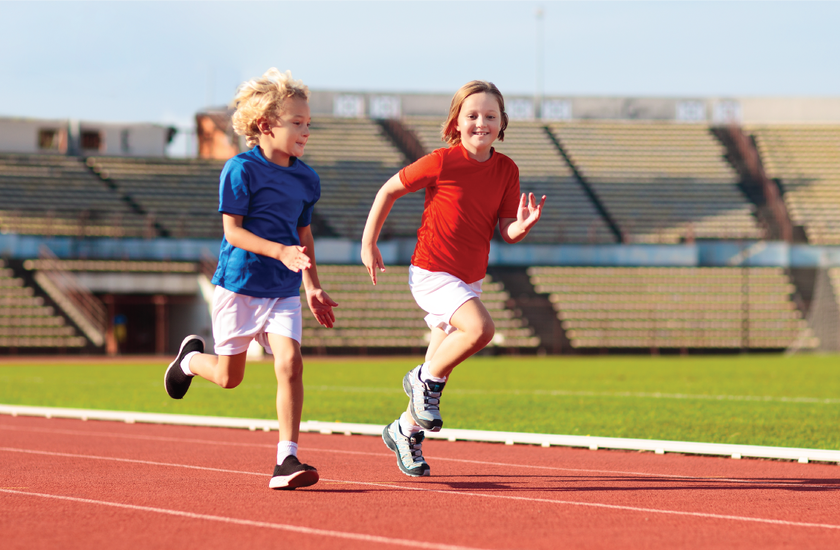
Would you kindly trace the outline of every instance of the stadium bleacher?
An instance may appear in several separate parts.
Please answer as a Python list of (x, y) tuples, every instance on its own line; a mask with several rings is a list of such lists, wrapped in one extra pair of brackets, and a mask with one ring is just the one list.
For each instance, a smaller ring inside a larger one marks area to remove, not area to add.
[(674, 243), (695, 239), (759, 239), (764, 235), (753, 214), (753, 206), (737, 186), (739, 177), (724, 158), (726, 151), (706, 125), (641, 121), (583, 121), (551, 123), (550, 129), (578, 171), (599, 198), (624, 235), (624, 243)]
[(0, 205), (0, 232), (30, 235), (94, 237), (137, 237), (146, 234), (147, 221), (135, 212), (121, 199), (120, 195), (107, 187), (92, 174), (78, 157), (50, 154), (0, 154), (0, 195), (3, 199)]
[(745, 131), (753, 136), (766, 173), (769, 177), (779, 181), (784, 192), (783, 196), (792, 222), (803, 227), (809, 243), (831, 245), (840, 244), (840, 125), (806, 125), (776, 124), (772, 125), (753, 125), (745, 127)]
[[(318, 117), (311, 126), (311, 133), (303, 160), (318, 172), (321, 179), (322, 196), (315, 208), (337, 236), (360, 241), (370, 207), (379, 188), (406, 164), (407, 160), (395, 145), (391, 143), (376, 123), (369, 119)], [(413, 194), (400, 199), (394, 206), (382, 231), (382, 238), (413, 237), (420, 224), (423, 207), (423, 194)]]
[[(782, 268), (642, 268), (530, 267), (528, 273), (537, 292), (548, 295), (574, 348), (683, 348), (780, 349), (788, 347), (808, 326), (792, 298), (795, 288)], [(819, 344), (815, 338), (803, 341), (803, 348), (812, 348)]]
[(36, 296), (34, 288), (25, 284), (21, 278), (15, 276), (4, 260), (0, 260), (0, 348), (81, 348), (87, 346), (87, 340), (78, 334), (75, 328), (65, 323), (65, 318), (59, 314), (50, 306), (45, 305), (43, 297)]
[(222, 222), (218, 210), (219, 174), (223, 165), (221, 161), (193, 159), (142, 158), (122, 157), (88, 157), (86, 163), (102, 180), (109, 183), (122, 196), (137, 204), (156, 226), (160, 235), (179, 238), (190, 237), (222, 237)]
[[(749, 198), (741, 191), (738, 172), (726, 161), (726, 145), (717, 139), (708, 125), (643, 121), (581, 121), (548, 123), (514, 120), (496, 149), (518, 162), (522, 190), (549, 196), (542, 220), (524, 242), (534, 244), (606, 244), (625, 243), (677, 243), (696, 239), (752, 241), (765, 237)], [(808, 330), (789, 275), (777, 268), (573, 268), (533, 267), (528, 271), (534, 295), (554, 307), (568, 345), (581, 352), (604, 349), (783, 349), (795, 342), (807, 350), (819, 344)], [(0, 233), (70, 237), (219, 238), (222, 233), (218, 205), (218, 176), (224, 161), (0, 153)], [(359, 241), (370, 206), (380, 186), (411, 160), (375, 119), (317, 116), (304, 158), (321, 176), (322, 197), (315, 209), (330, 237)], [(803, 227), (811, 244), (840, 244), (840, 125), (749, 125), (767, 174), (779, 181), (793, 223)], [(391, 267), (374, 289), (360, 266), (318, 265), (329, 294), (341, 304), (339, 325), (327, 332), (305, 315), (304, 346), (314, 349), (423, 349), (429, 333), (408, 290), (406, 267)], [(83, 347), (87, 344), (60, 312), (54, 311), (12, 276), (1, 278), (4, 310), (0, 325), (0, 348), (54, 347)], [(558, 349), (538, 337), (499, 279), (487, 278), (483, 298), (497, 325), (496, 347), (521, 350)], [(400, 198), (393, 209), (379, 239), (413, 238), (422, 218), (423, 192)], [(106, 265), (87, 259), (60, 261), (61, 269), (84, 272), (106, 271), (193, 272), (196, 264), (143, 266), (139, 263), (113, 261)], [(405, 117), (401, 122), (427, 153), (441, 146), (439, 118)]]

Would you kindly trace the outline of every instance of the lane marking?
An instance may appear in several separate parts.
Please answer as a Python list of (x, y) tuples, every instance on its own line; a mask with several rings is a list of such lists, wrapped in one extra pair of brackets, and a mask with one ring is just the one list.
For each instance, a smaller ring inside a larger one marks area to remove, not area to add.
[[(561, 500), (519, 496), (487, 494), (453, 490), (445, 490), (401, 485), (385, 482), (367, 482), (321, 478), (325, 482), (388, 488), (410, 491), (419, 491), (432, 493), (496, 499), (590, 507), (649, 513), (760, 523), (778, 525), (832, 529), (840, 530), (840, 525), (815, 523), (710, 513), (648, 508), (600, 503)], [(158, 466), (163, 466), (248, 475), (269, 476), (261, 473), (180, 464), (86, 455), (28, 450), (0, 447), (0, 451), (6, 451), (76, 458), (82, 458), (120, 462), (127, 462)], [(0, 489), (4, 492), (26, 494), (30, 493)]]
[(367, 542), (436, 550), (482, 550), (476, 547), (471, 547), (419, 541), (415, 539), (402, 539), (380, 536), (306, 527), (295, 525), (249, 520), (146, 506), (68, 496), (4, 489), (0, 489), (2, 493), (66, 501), (77, 503), (100, 505), (141, 512), (148, 512), (191, 519), (196, 519), (250, 527), (266, 528), (287, 531), (309, 535), (314, 535)]
[[(736, 401), (759, 402), (802, 403), (813, 404), (840, 404), (840, 398), (795, 397), (787, 396), (692, 394), (682, 393), (648, 392), (583, 391), (561, 390), (501, 390), (457, 389), (447, 389), (447, 395), (455, 394), (466, 395), (522, 395), (564, 397), (618, 397), (689, 400)], [(391, 393), (396, 394), (397, 390), (388, 388), (314, 385), (316, 386), (307, 386), (307, 390), (340, 392), (345, 393)]]
[[(720, 481), (741, 484), (752, 484), (785, 487), (821, 488), (840, 488), (840, 484), (805, 484), (794, 481), (764, 481), (716, 476), (696, 476), (642, 472), (575, 468), (495, 462), (435, 456), (433, 460), (511, 468), (528, 468), (554, 471), (622, 475), (630, 475), (692, 480)], [(81, 430), (12, 427), (0, 425), (0, 429), (24, 432), (35, 432), (83, 436), (99, 436), (103, 437), (157, 441), (165, 441), (177, 443), (191, 443), (212, 445), (269, 448), (275, 448), (274, 444), (227, 442), (211, 440), (128, 434), (113, 432), (89, 432)], [(391, 457), (391, 453), (363, 451), (356, 451), (310, 447), (306, 447), (305, 451), (380, 457)], [(28, 452), (24, 449), (0, 448), (1, 450)]]

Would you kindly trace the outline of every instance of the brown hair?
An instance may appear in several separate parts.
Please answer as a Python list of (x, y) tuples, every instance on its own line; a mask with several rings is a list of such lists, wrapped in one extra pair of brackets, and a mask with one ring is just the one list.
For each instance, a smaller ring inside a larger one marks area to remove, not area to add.
[(504, 136), (504, 131), (508, 124), (508, 116), (505, 110), (504, 103), (504, 99), (501, 93), (493, 83), (486, 81), (474, 80), (461, 87), (455, 94), (452, 99), (449, 112), (447, 119), (442, 126), (441, 137), (442, 140), (452, 146), (459, 144), (461, 140), (460, 134), (456, 129), (458, 117), (463, 103), (467, 97), (477, 93), (489, 93), (497, 98), (501, 112), (501, 125), (498, 140), (503, 142)]

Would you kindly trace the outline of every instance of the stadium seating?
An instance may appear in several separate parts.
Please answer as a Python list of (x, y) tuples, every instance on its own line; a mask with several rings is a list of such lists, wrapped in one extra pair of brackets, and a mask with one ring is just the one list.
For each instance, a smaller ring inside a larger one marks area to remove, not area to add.
[[(408, 288), (408, 266), (388, 266), (386, 272), (379, 274), (377, 285), (373, 287), (364, 266), (320, 265), (319, 277), (331, 298), (340, 304), (336, 310), (337, 324), (332, 330), (320, 327), (312, 315), (304, 312), (303, 346), (311, 348), (411, 348), (419, 350), (427, 346), (430, 332), (423, 319), (425, 314), (416, 304)], [(505, 305), (509, 297), (500, 283), (492, 281), (488, 276), (483, 285), (482, 301), (496, 323), (496, 335), (492, 345), (504, 348), (536, 348), (540, 341), (515, 313)], [(302, 301), (306, 301), (302, 289)]]
[(104, 157), (89, 157), (86, 162), (88, 166), (104, 180), (114, 187), (117, 193), (135, 203), (145, 212), (164, 235), (174, 237), (222, 237), (222, 222), (218, 210), (219, 174), (223, 165), (222, 161), (155, 158)]
[[(808, 326), (791, 298), (795, 290), (782, 268), (633, 268), (531, 267), (527, 271), (537, 292), (548, 295), (574, 348), (713, 348), (786, 349)], [(804, 348), (813, 348), (819, 343), (812, 338), (804, 343)]]
[(8, 233), (55, 236), (103, 237), (129, 237), (144, 236), (147, 225), (146, 220), (134, 212), (117, 193), (107, 187), (86, 168), (79, 158), (60, 155), (34, 154), (0, 154), (0, 194), (3, 198), (0, 208), (0, 232)]
[(0, 259), (0, 348), (84, 348), (88, 342), (83, 336), (79, 336), (73, 326), (66, 325), (63, 317), (55, 313), (52, 307), (44, 305), (44, 299), (36, 295), (33, 288), (25, 285), (24, 281), (16, 276), (4, 261)]
[(733, 168), (724, 160), (725, 150), (706, 125), (639, 121), (585, 121), (551, 123), (550, 128), (583, 178), (591, 187), (623, 233), (625, 243), (673, 243), (694, 239), (760, 239), (763, 233), (753, 214), (753, 206), (737, 187), (738, 177)]
[[(505, 132), (505, 141), (495, 143), (496, 150), (514, 159), (520, 171), (520, 188), (522, 192), (533, 192), (537, 197), (548, 196), (541, 220), (523, 242), (530, 243), (611, 243), (617, 241), (607, 225), (585, 193), (543, 126), (536, 122), (512, 121)], [(427, 152), (446, 146), (440, 139), (441, 120), (437, 119), (419, 118), (408, 118), (404, 122), (416, 135)]]
[(745, 131), (753, 136), (767, 176), (780, 181), (784, 194), (784, 198), (792, 223), (804, 227), (809, 244), (840, 245), (840, 125), (793, 125), (777, 124), (746, 126)]
[[(382, 132), (381, 128), (370, 119), (354, 118), (318, 117), (312, 122), (311, 133), (303, 160), (317, 171), (321, 179), (322, 195), (315, 208), (317, 213), (323, 217), (337, 236), (360, 241), (369, 211), (378, 190), (386, 181), (400, 170), (408, 161)], [(382, 230), (381, 238), (414, 237), (420, 225), (423, 207), (423, 194), (412, 194), (400, 199), (394, 206)]]

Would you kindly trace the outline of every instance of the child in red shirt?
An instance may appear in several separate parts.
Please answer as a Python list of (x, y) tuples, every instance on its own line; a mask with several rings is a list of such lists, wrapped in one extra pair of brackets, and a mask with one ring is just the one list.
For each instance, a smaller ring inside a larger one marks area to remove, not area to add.
[(438, 403), (448, 376), (456, 366), (486, 346), (495, 334), (494, 322), (480, 300), (481, 284), (486, 273), (490, 244), (496, 225), (506, 243), (516, 243), (523, 239), (539, 219), (546, 197), (537, 204), (534, 194), (520, 196), (518, 168), (510, 158), (495, 151), (492, 145), (496, 139), (503, 140), (508, 121), (502, 94), (491, 82), (473, 81), (460, 88), (452, 99), (449, 115), (442, 128), (442, 138), (451, 147), (439, 149), (404, 168), (380, 189), (371, 208), (362, 239), (361, 256), (374, 285), (378, 271), (385, 271), (383, 259), (376, 243), (386, 218), (396, 200), (410, 192), (426, 189), (424, 211), (409, 274), (409, 284), (414, 298), (427, 315), (425, 319), (432, 332), (424, 363), (409, 371), (403, 379), (403, 389), (409, 397), (408, 410), (383, 430), (383, 440), (395, 454), (401, 471), (410, 476), (429, 476), (431, 470), (422, 455), (423, 430), (440, 431), (442, 424)]

